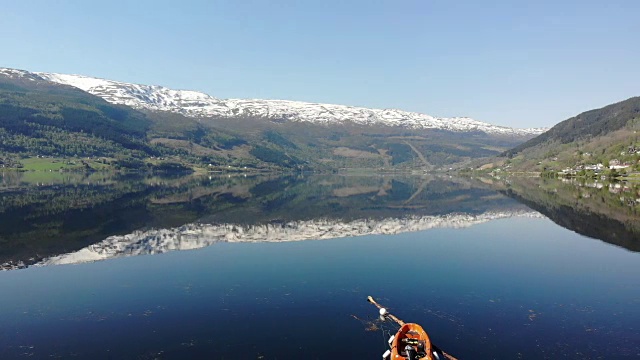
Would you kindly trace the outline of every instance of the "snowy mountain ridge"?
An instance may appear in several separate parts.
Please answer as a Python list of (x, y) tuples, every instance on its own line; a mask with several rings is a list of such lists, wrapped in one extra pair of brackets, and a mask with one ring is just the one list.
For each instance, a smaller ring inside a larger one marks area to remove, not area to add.
[(72, 86), (102, 98), (111, 103), (125, 105), (138, 109), (173, 112), (194, 118), (227, 118), (254, 117), (280, 121), (307, 122), (327, 125), (348, 122), (363, 125), (378, 125), (419, 129), (438, 129), (459, 132), (481, 131), (490, 134), (522, 136), (531, 136), (541, 134), (547, 128), (538, 128), (518, 129), (493, 125), (466, 117), (454, 117), (450, 118), (436, 117), (424, 114), (393, 109), (371, 109), (351, 106), (283, 100), (237, 99), (220, 99), (201, 92), (185, 90), (174, 90), (162, 86), (134, 84), (79, 75), (37, 72), (34, 73), (22, 70), (0, 68), (0, 74), (12, 77), (35, 77), (57, 83)]

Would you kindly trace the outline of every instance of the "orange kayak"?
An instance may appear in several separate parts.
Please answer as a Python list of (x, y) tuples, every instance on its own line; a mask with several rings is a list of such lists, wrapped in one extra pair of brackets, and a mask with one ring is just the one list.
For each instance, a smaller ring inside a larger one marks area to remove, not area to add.
[(388, 360), (416, 360), (420, 359), (429, 360), (457, 360), (456, 358), (446, 353), (433, 345), (427, 333), (420, 325), (413, 323), (406, 323), (395, 316), (387, 312), (387, 309), (383, 307), (374, 300), (370, 295), (367, 300), (378, 308), (382, 319), (389, 319), (400, 325), (400, 329), (388, 341), (390, 348), (383, 355), (383, 359)]
[(420, 325), (413, 323), (405, 323), (398, 331), (391, 342), (390, 359), (405, 359), (410, 360), (417, 359), (434, 360), (432, 354), (430, 338)]

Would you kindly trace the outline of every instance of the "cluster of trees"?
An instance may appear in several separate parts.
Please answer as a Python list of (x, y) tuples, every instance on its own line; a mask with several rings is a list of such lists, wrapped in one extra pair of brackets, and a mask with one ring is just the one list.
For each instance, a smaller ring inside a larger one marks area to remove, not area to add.
[(267, 162), (275, 164), (287, 168), (293, 168), (299, 166), (304, 165), (306, 162), (277, 149), (272, 148), (261, 145), (257, 145), (250, 150), (250, 154), (254, 156), (258, 159)]
[(53, 126), (34, 123), (27, 123), (26, 126), (29, 130), (27, 134), (8, 131), (6, 128), (0, 128), (0, 151), (8, 153), (19, 153), (27, 155), (42, 155), (60, 157), (72, 156), (93, 157), (112, 157), (119, 153), (127, 156), (140, 157), (146, 155), (147, 153), (138, 149), (133, 149), (127, 148), (118, 143), (94, 135), (81, 132), (70, 132), (60, 128)]

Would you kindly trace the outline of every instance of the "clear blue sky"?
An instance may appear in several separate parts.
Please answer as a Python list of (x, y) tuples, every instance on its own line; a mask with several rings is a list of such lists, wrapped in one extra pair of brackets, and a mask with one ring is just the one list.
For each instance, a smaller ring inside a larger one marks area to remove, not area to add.
[(4, 0), (0, 6), (0, 66), (39, 71), (83, 74), (130, 82), (161, 85), (173, 88), (199, 90), (221, 98), (262, 98), (313, 101), (381, 108), (396, 108), (439, 116), (468, 116), (491, 123), (516, 127), (549, 126), (584, 111), (640, 94), (640, 1), (542, 0), (533, 1), (371, 0), (276, 0), (174, 1)]

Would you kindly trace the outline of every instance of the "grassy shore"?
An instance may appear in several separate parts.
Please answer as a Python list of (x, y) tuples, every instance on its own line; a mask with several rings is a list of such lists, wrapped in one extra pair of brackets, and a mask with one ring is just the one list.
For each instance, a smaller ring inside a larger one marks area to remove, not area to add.
[(69, 159), (57, 158), (33, 157), (22, 159), (20, 161), (23, 167), (15, 170), (26, 171), (68, 171), (81, 170), (89, 168), (96, 170), (105, 170), (110, 168), (109, 164), (104, 164), (95, 160), (74, 158)]

